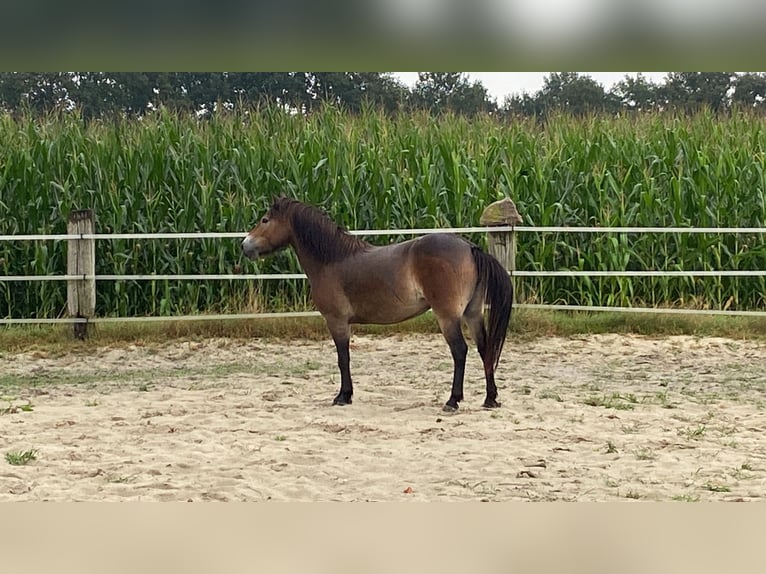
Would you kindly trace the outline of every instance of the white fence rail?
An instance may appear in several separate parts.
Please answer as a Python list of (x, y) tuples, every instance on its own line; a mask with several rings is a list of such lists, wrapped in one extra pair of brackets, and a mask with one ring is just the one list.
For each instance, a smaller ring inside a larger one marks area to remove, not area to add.
[[(0, 324), (83, 324), (90, 323), (94, 324), (121, 323), (191, 321), (207, 321), (296, 318), (315, 317), (322, 316), (316, 311), (294, 312), (252, 313), (229, 314), (166, 316), (126, 317), (96, 317), (91, 319), (70, 317), (66, 318), (19, 319), (7, 319), (0, 321)], [(513, 309), (533, 309), (563, 311), (605, 312), (680, 315), (766, 317), (766, 311), (732, 311), (692, 309), (624, 307), (565, 305), (545, 304), (514, 304)]]
[[(494, 227), (470, 227), (439, 229), (430, 228), (391, 230), (354, 230), (349, 233), (360, 236), (409, 235), (423, 235), (433, 233), (608, 233), (631, 234), (765, 234), (766, 228), (737, 227), (712, 228), (668, 227), (562, 227), (498, 226)], [(80, 281), (161, 281), (168, 280), (183, 281), (206, 280), (273, 280), (306, 279), (306, 275), (301, 273), (278, 274), (133, 274), (129, 275), (101, 274), (23, 275), (0, 277), (0, 282)], [(655, 270), (637, 271), (617, 270), (609, 271), (599, 270), (525, 271), (520, 270), (511, 272), (517, 277), (765, 277), (766, 270), (709, 270), (669, 271)], [(137, 317), (49, 318), (20, 318), (0, 319), (0, 324), (90, 323), (207, 320), (225, 320), (319, 316), (317, 312), (301, 312)], [(209, 239), (242, 239), (247, 232), (201, 232), (197, 233), (126, 233), (106, 234), (98, 233), (19, 235), (0, 235), (0, 242), (13, 241), (151, 240)], [(694, 314), (766, 317), (766, 311), (727, 311), (663, 308), (613, 307), (569, 305), (517, 304), (516, 308), (527, 308), (576, 311), (599, 311), (674, 314)]]
[[(392, 230), (350, 230), (350, 234), (362, 236), (407, 235), (421, 235), (437, 233), (487, 233), (510, 232), (577, 233), (678, 234), (766, 234), (766, 227), (616, 227), (606, 227), (592, 226), (588, 227), (554, 226), (495, 226), (491, 227), (431, 228)], [(247, 232), (203, 232), (173, 233), (168, 233), (66, 234), (10, 235), (0, 235), (0, 241), (55, 241), (85, 239), (106, 240), (181, 239), (243, 239)]]
[[(306, 274), (296, 273), (294, 274), (158, 274), (91, 275), (87, 274), (79, 275), (45, 275), (11, 276), (0, 278), (0, 282), (62, 281), (77, 280), (116, 281), (121, 280), (130, 281), (187, 280), (272, 280), (307, 279)], [(733, 277), (766, 276), (766, 270), (717, 270), (695, 271), (614, 271), (585, 270), (581, 271), (514, 271), (512, 276), (519, 277)]]

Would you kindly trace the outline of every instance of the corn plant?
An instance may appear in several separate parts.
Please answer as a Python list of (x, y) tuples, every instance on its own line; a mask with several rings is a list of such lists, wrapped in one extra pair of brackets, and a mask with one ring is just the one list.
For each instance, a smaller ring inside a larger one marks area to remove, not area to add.
[[(467, 118), (418, 114), (389, 117), (368, 108), (358, 115), (327, 108), (305, 116), (268, 106), (204, 119), (161, 111), (138, 120), (85, 121), (75, 113), (16, 118), (0, 114), (0, 234), (64, 233), (70, 209), (93, 208), (98, 233), (246, 231), (268, 206), (272, 197), (284, 193), (323, 207), (344, 226), (351, 229), (471, 226), (477, 224), (484, 206), (497, 199), (511, 196), (528, 226), (703, 226), (762, 227), (766, 216), (766, 119), (746, 114), (716, 116), (706, 112), (683, 118), (654, 114), (615, 118), (558, 116), (507, 122), (489, 117)], [(648, 235), (533, 232), (519, 236), (518, 270), (657, 270), (766, 269), (766, 245), (763, 235), (671, 234)], [(584, 278), (530, 278), (517, 282), (518, 299), (533, 302), (612, 305), (643, 305), (759, 309), (766, 305), (765, 278)], [(307, 287), (303, 281), (155, 281), (100, 281), (97, 285), (97, 314), (131, 316), (310, 308)], [(288, 253), (256, 262), (242, 260), (237, 240), (114, 240), (97, 241), (97, 274), (224, 274), (244, 272), (299, 272), (296, 258)], [(66, 242), (0, 242), (0, 317), (49, 317), (61, 315), (67, 306), (65, 282), (2, 282), (2, 275), (63, 274), (66, 268)], [(403, 236), (372, 238), (385, 244)], [(470, 238), (483, 245), (482, 235)]]

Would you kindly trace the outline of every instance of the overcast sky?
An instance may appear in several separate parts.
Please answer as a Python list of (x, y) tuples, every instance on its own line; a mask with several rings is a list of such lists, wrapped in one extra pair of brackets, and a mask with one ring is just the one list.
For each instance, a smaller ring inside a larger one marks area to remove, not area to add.
[[(467, 72), (470, 78), (481, 82), (487, 89), (491, 97), (495, 98), (500, 105), (503, 101), (506, 95), (519, 94), (526, 92), (531, 95), (542, 88), (543, 80), (551, 72)], [(580, 72), (591, 77), (607, 90), (628, 75), (635, 76), (638, 72)], [(409, 86), (414, 85), (418, 78), (418, 72), (398, 72), (394, 74)], [(647, 79), (656, 82), (662, 82), (668, 72), (642, 72)]]

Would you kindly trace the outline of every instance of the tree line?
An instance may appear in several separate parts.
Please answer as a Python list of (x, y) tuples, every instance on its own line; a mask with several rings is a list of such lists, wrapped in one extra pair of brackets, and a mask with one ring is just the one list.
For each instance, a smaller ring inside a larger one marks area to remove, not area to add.
[(655, 112), (660, 111), (695, 112), (705, 107), (717, 113), (727, 111), (734, 107), (752, 109), (762, 111), (766, 110), (766, 73), (702, 72), (671, 72), (659, 83), (651, 81), (639, 73), (635, 77), (627, 75), (607, 91), (589, 76), (573, 72), (551, 73), (545, 78), (543, 87), (533, 95), (524, 94), (507, 97), (502, 108), (508, 113), (526, 115), (543, 115), (552, 110), (562, 110), (579, 115), (596, 112), (618, 113), (625, 112)]
[(45, 113), (57, 110), (77, 110), (86, 118), (144, 115), (160, 108), (204, 114), (256, 103), (275, 103), (290, 109), (309, 113), (318, 106), (331, 102), (354, 113), (369, 105), (390, 113), (424, 110), (434, 113), (449, 112), (462, 115), (485, 113), (501, 116), (543, 116), (554, 111), (575, 114), (665, 111), (693, 112), (703, 108), (722, 113), (736, 106), (766, 111), (766, 73), (702, 72), (671, 72), (658, 84), (641, 75), (627, 76), (608, 90), (587, 74), (572, 72), (551, 73), (545, 77), (542, 88), (536, 92), (509, 95), (500, 103), (491, 97), (482, 83), (461, 72), (421, 72), (415, 85), (409, 88), (390, 73), (362, 72), (56, 72), (49, 73), (2, 72), (0, 76), (0, 107), (7, 112)]

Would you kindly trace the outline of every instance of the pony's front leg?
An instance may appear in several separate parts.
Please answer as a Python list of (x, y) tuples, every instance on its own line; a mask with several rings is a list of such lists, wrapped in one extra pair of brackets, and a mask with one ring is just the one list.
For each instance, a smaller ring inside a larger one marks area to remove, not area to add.
[(350, 372), (350, 355), (349, 351), (350, 335), (350, 327), (348, 322), (334, 321), (328, 320), (327, 323), (336, 347), (338, 364), (341, 377), (341, 382), (340, 391), (333, 401), (333, 405), (346, 405), (352, 403), (353, 387)]

